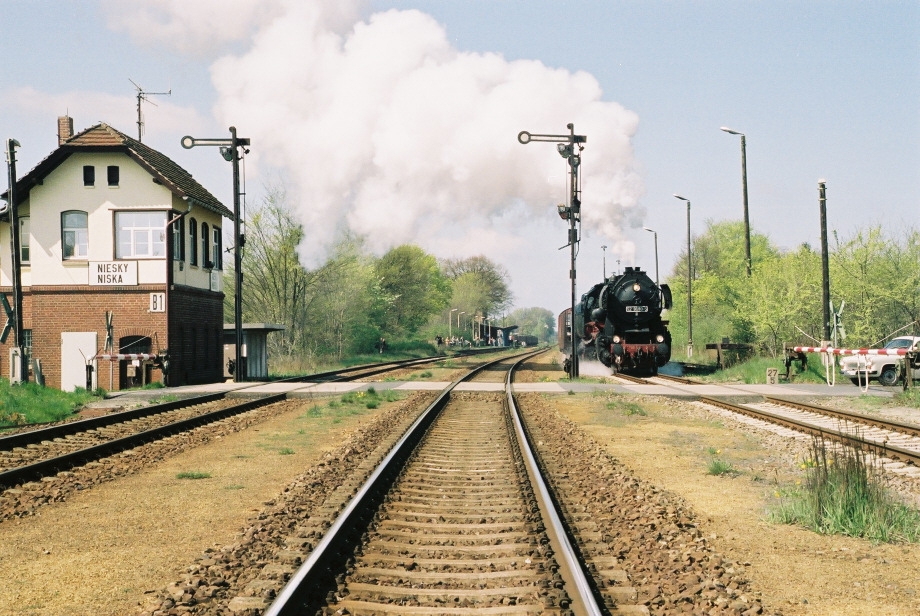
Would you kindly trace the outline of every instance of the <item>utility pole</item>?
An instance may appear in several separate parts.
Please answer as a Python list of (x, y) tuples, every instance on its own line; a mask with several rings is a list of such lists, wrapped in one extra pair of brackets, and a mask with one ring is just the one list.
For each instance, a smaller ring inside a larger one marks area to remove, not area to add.
[(830, 297), (829, 266), (826, 205), (826, 183), (824, 179), (819, 179), (818, 184), (821, 233), (822, 267), (823, 333), (823, 341), (831, 341), (831, 320)]
[[(14, 309), (14, 326), (16, 343), (19, 353), (19, 371), (22, 382), (28, 382), (28, 367), (23, 342), (23, 306), (21, 272), (21, 243), (17, 200), (16, 193), (16, 167), (15, 148), (20, 147), (20, 143), (14, 139), (8, 139), (7, 144), (8, 178), (9, 185), (8, 194), (10, 216), (11, 242), (11, 257)], [(8, 330), (4, 330), (2, 338), (5, 339)]]

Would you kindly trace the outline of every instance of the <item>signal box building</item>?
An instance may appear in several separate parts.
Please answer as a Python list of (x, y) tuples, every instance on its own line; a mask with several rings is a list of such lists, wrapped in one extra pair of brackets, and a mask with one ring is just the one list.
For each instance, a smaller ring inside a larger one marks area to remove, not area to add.
[[(172, 385), (223, 381), (223, 350), (222, 227), (232, 213), (186, 171), (164, 155), (102, 122), (75, 135), (71, 117), (58, 118), (59, 147), (16, 182), (14, 194), (19, 222), (23, 308), (23, 345), (33, 367), (39, 366), (46, 385), (67, 390), (86, 386), (117, 390), (157, 381)], [(0, 219), (0, 290), (13, 304), (10, 212)], [(12, 333), (0, 347), (0, 377), (11, 377), (10, 351), (17, 344)]]

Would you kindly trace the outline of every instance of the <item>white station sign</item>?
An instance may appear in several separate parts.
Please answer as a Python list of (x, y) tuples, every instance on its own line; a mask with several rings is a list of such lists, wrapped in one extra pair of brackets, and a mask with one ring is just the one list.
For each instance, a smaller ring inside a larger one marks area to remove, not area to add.
[(116, 286), (129, 285), (133, 286), (137, 285), (137, 261), (111, 261), (107, 262), (90, 262), (89, 267), (89, 284), (92, 286)]

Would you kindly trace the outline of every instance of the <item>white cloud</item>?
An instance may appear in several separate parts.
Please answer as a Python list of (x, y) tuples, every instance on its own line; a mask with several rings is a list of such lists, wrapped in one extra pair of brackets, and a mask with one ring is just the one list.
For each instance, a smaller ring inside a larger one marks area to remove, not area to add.
[[(583, 217), (585, 228), (610, 239), (606, 244), (632, 249), (620, 232), (643, 190), (630, 142), (638, 123), (637, 115), (603, 98), (598, 82), (588, 73), (555, 69), (533, 60), (508, 61), (496, 54), (460, 52), (451, 45), (443, 28), (430, 16), (416, 10), (382, 12), (359, 21), (360, 4), (333, 0), (305, 2), (274, 0), (258, 12), (247, 2), (214, 2), (191, 3), (197, 12), (214, 14), (217, 19), (196, 19), (181, 0), (156, 2), (119, 2), (114, 19), (137, 36), (165, 36), (179, 44), (193, 36), (219, 44), (241, 39), (241, 45), (212, 64), (212, 80), (218, 96), (215, 111), (222, 125), (232, 125), (251, 140), (250, 173), (265, 165), (283, 169), (307, 235), (301, 251), (307, 261), (316, 262), (342, 224), (368, 236), (372, 247), (380, 251), (401, 243), (414, 242), (443, 257), (484, 253), (502, 262), (514, 276), (519, 267), (505, 259), (522, 259), (532, 238), (518, 235), (517, 228), (559, 229), (558, 237), (549, 240), (554, 259), (558, 245), (565, 242), (565, 224), (556, 217), (554, 205), (567, 197), (566, 163), (549, 143), (518, 144), (517, 132), (565, 134), (567, 122), (588, 137), (583, 156)], [(509, 211), (521, 225), (507, 224)], [(531, 220), (556, 220), (534, 226)]]

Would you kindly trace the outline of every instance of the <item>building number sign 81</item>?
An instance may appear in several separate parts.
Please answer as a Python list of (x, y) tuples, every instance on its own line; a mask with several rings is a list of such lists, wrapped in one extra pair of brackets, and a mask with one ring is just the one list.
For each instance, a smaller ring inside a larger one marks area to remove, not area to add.
[(166, 308), (165, 303), (165, 293), (161, 292), (155, 293), (150, 293), (150, 299), (149, 312), (165, 312)]

